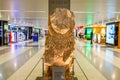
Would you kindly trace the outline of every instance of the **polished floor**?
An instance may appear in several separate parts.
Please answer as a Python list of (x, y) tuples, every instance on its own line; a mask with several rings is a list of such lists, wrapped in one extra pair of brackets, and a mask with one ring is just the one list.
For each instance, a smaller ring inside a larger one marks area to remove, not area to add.
[[(75, 58), (74, 65), (74, 77), (77, 77), (78, 79), (79, 80), (120, 80), (120, 49), (115, 48), (111, 46), (102, 45), (93, 43), (92, 46), (89, 41), (81, 40), (77, 38), (75, 39), (76, 45), (74, 53)], [(0, 80), (36, 80), (37, 77), (41, 77), (43, 74), (42, 58), (44, 51), (44, 43), (45, 39), (40, 39), (39, 42), (37, 42), (27, 41), (18, 43), (10, 44), (7, 46), (0, 47)]]

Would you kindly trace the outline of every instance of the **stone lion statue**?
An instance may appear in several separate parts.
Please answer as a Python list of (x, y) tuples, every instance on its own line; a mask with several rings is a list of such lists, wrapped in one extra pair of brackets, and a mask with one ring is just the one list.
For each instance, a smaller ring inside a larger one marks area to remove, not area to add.
[(57, 8), (50, 13), (49, 21), (48, 26), (49, 24), (48, 31), (48, 36), (46, 38), (45, 45), (45, 49), (44, 58), (45, 64), (48, 68), (47, 70), (49, 75), (51, 75), (50, 72), (50, 67), (48, 66), (64, 66), (66, 67), (66, 71), (70, 72), (70, 67), (72, 66), (73, 62), (73, 54), (75, 41), (74, 40), (74, 28), (75, 24), (74, 20), (74, 16), (73, 12), (70, 11), (70, 10), (63, 8)]

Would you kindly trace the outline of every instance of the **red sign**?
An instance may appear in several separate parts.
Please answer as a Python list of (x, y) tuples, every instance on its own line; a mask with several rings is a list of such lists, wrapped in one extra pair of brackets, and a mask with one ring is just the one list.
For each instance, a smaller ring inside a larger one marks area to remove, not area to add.
[(79, 30), (83, 28), (83, 26), (79, 26), (76, 28), (75, 29)]

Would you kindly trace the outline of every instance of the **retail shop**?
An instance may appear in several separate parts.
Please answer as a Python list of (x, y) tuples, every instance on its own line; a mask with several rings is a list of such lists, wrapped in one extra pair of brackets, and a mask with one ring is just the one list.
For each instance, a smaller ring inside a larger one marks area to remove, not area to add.
[(104, 43), (105, 45), (105, 40), (106, 36), (105, 38), (106, 32), (106, 26), (104, 25), (96, 25), (98, 26), (93, 26), (93, 41), (96, 43)]
[(85, 28), (83, 26), (80, 26), (76, 27), (76, 32), (77, 36), (81, 39), (85, 39)]
[(22, 41), (23, 41), (27, 40), (32, 39), (32, 34), (33, 28), (32, 27), (24, 26), (23, 26), (9, 25), (10, 29), (10, 39), (9, 37), (10, 43), (12, 43)]

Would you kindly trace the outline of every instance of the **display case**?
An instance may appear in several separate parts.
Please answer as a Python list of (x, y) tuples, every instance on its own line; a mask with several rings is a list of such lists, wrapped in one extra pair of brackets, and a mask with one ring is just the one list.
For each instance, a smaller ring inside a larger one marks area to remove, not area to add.
[(29, 39), (32, 39), (32, 34), (33, 28), (32, 27), (28, 27), (28, 35)]
[(9, 38), (8, 31), (8, 21), (0, 20), (0, 46), (8, 44), (8, 36)]
[(3, 33), (3, 28), (4, 27), (0, 26), (0, 37), (2, 37)]
[(3, 45), (3, 25), (2, 27), (0, 23), (0, 45)]

